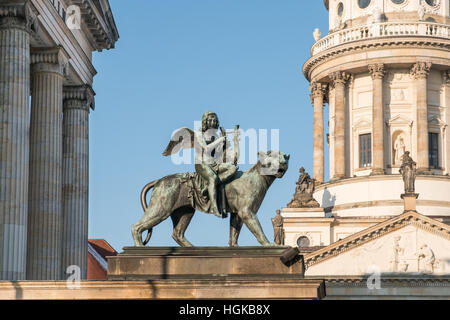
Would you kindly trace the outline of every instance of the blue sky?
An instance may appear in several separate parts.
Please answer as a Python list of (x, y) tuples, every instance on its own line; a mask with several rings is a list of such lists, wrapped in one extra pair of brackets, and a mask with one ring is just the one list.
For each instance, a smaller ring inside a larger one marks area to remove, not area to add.
[[(320, 28), (324, 36), (328, 31), (328, 14), (321, 0), (110, 0), (120, 36), (115, 49), (94, 54), (94, 65), (99, 72), (94, 81), (96, 95), (96, 110), (90, 114), (90, 195), (89, 238), (105, 238), (117, 251), (132, 244), (131, 225), (137, 222), (143, 214), (139, 200), (141, 189), (147, 183), (169, 174), (195, 170), (193, 165), (176, 165), (161, 155), (175, 129), (194, 126), (194, 121), (199, 121), (204, 112), (211, 110), (217, 113), (222, 126), (231, 130), (237, 123), (244, 129), (280, 129), (280, 151), (291, 154), (290, 167), (283, 179), (275, 181), (269, 190), (258, 215), (267, 237), (273, 239), (272, 217), (291, 200), (301, 165), (312, 175), (313, 111), (309, 96), (308, 84), (301, 71), (302, 65), (310, 56), (310, 49), (314, 41), (312, 34), (315, 28)], [(186, 237), (196, 246), (228, 246), (229, 220), (197, 212), (186, 233)], [(150, 246), (177, 246), (171, 238), (173, 222), (169, 219), (154, 228)], [(259, 245), (245, 226), (238, 241), (241, 246)], [(244, 163), (239, 169), (246, 170), (252, 166)]]

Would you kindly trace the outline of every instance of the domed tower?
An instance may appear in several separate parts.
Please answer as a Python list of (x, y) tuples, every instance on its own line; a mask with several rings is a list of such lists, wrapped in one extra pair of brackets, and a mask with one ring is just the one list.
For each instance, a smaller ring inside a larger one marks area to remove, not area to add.
[[(311, 85), (311, 97), (314, 108), (314, 177), (317, 182), (314, 197), (327, 212), (321, 221), (316, 214), (312, 216), (295, 214), (293, 210), (283, 210), (283, 216), (287, 218), (286, 231), (286, 242), (293, 244), (309, 232), (311, 245), (327, 245), (379, 222), (403, 212), (403, 202), (399, 196), (405, 191), (399, 170), (402, 156), (408, 150), (417, 165), (416, 192), (420, 194), (417, 203), (417, 211), (450, 224), (450, 133), (447, 127), (450, 122), (450, 0), (324, 0), (325, 5), (329, 13), (329, 32), (322, 37), (318, 28), (314, 33), (315, 43), (311, 50), (311, 58), (303, 65), (303, 73)], [(329, 145), (329, 181), (325, 181), (324, 159), (325, 143)], [(324, 123), (324, 101), (329, 103), (328, 135), (326, 135)]]

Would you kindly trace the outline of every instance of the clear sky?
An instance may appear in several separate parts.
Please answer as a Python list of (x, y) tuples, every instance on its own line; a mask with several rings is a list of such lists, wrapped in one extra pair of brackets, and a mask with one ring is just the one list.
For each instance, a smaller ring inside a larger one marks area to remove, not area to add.
[[(131, 226), (141, 218), (143, 213), (139, 199), (141, 190), (146, 183), (170, 174), (196, 170), (193, 165), (176, 165), (162, 154), (174, 130), (183, 127), (194, 128), (194, 121), (200, 121), (203, 113), (210, 110), (218, 114), (221, 126), (231, 130), (237, 123), (245, 130), (252, 129), (280, 130), (280, 151), (291, 154), (290, 167), (283, 179), (274, 181), (258, 213), (261, 224), (269, 240), (273, 240), (272, 217), (292, 199), (301, 165), (312, 175), (313, 111), (309, 96), (308, 84), (301, 71), (303, 64), (310, 56), (310, 49), (314, 42), (312, 34), (315, 28), (320, 28), (322, 35), (328, 34), (328, 13), (320, 0), (110, 0), (120, 37), (115, 49), (94, 54), (94, 65), (99, 72), (94, 81), (96, 95), (96, 110), (90, 114), (90, 183), (89, 238), (105, 238), (116, 250), (133, 245)], [(195, 246), (228, 246), (229, 220), (197, 212), (186, 232), (186, 236)], [(150, 246), (178, 246), (172, 239), (172, 223), (170, 218), (154, 228)], [(241, 246), (259, 245), (245, 226), (238, 241)], [(248, 162), (239, 167), (245, 171), (252, 166)], [(327, 112), (325, 108), (325, 125), (327, 121)]]

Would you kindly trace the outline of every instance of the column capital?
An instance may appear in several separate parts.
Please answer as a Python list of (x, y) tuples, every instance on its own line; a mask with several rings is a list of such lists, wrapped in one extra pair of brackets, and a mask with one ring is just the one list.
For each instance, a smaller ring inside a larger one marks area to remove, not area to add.
[(0, 29), (18, 28), (26, 30), (28, 32), (37, 31), (38, 29), (37, 18), (38, 12), (36, 8), (31, 3), (31, 1), (27, 0), (4, 0), (0, 5)]
[(350, 78), (351, 76), (349, 73), (340, 71), (338, 71), (330, 74), (329, 77), (331, 80), (333, 85), (336, 86), (337, 84), (344, 85), (345, 85)]
[(314, 104), (314, 100), (317, 98), (321, 98), (325, 101), (327, 97), (328, 87), (328, 85), (324, 83), (316, 82), (311, 82), (310, 87), (311, 95), (310, 93), (311, 103)]
[(411, 76), (416, 79), (426, 79), (428, 76), (432, 66), (432, 62), (420, 61), (413, 65), (410, 71)]
[(449, 86), (450, 86), (450, 70), (445, 70), (447, 71), (443, 71), (443, 84)]
[(373, 80), (378, 79), (383, 79), (386, 73), (385, 66), (383, 63), (376, 63), (378, 64), (373, 64), (368, 66), (369, 72), (370, 73)]
[(95, 109), (95, 93), (90, 85), (84, 85), (80, 86), (65, 86), (63, 89), (64, 109), (81, 109), (89, 112), (89, 108)]
[(65, 49), (61, 46), (50, 48), (33, 48), (31, 51), (31, 56), (32, 72), (50, 72), (57, 73), (61, 75), (65, 75), (67, 66), (70, 58), (68, 54)]
[(314, 96), (324, 97), (327, 93), (327, 84), (318, 82), (311, 82), (310, 87), (311, 95)]

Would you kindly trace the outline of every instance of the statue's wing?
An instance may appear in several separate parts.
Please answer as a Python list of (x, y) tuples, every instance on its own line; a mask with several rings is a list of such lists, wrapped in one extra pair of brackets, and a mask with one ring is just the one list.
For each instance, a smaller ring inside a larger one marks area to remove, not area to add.
[(189, 149), (194, 147), (194, 135), (195, 137), (194, 131), (188, 128), (182, 128), (175, 131), (172, 136), (171, 140), (166, 148), (163, 153), (163, 156), (169, 156), (177, 153), (182, 149)]

